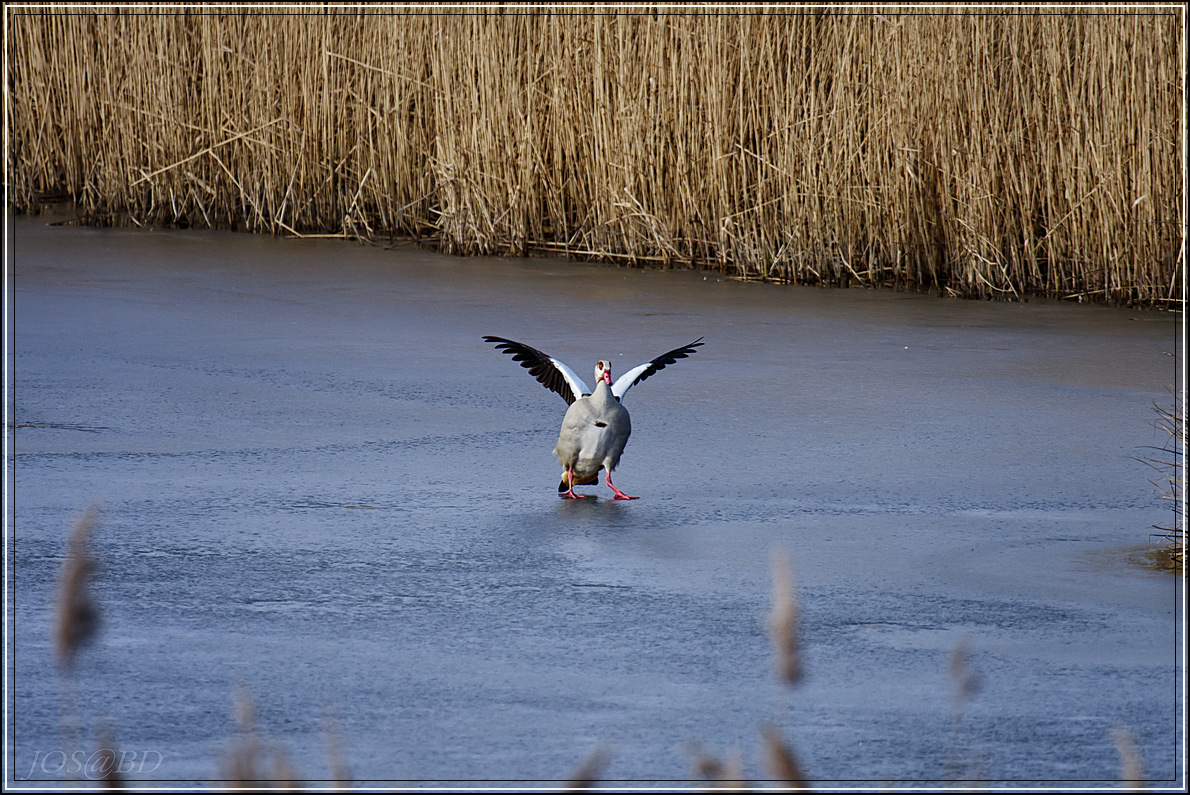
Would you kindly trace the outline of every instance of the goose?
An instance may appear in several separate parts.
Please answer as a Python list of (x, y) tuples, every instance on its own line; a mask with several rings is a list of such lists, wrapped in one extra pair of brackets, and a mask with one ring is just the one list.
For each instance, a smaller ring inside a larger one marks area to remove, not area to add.
[(615, 500), (630, 500), (640, 498), (625, 493), (612, 483), (611, 474), (617, 465), (631, 432), (630, 417), (620, 401), (629, 389), (669, 365), (696, 352), (695, 348), (704, 344), (701, 337), (689, 344), (667, 352), (626, 372), (612, 383), (610, 360), (599, 360), (594, 367), (596, 386), (593, 391), (566, 364), (531, 346), (501, 337), (487, 335), (482, 338), (523, 366), (546, 388), (560, 395), (568, 404), (554, 452), (564, 470), (558, 490), (566, 499), (581, 499), (587, 496), (574, 493), (574, 486), (596, 484), (601, 470), (606, 472), (605, 484), (613, 490)]

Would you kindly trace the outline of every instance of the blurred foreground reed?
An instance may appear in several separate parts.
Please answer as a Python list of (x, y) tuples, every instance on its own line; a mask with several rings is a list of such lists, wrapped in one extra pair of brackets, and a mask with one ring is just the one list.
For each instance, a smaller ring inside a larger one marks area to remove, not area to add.
[[(79, 672), (75, 661), (81, 645), (96, 634), (99, 610), (90, 595), (89, 578), (98, 566), (88, 542), (98, 522), (98, 512), (92, 508), (77, 521), (69, 536), (54, 607), (58, 619), (54, 631), (61, 676), (71, 682)], [(291, 764), (284, 744), (263, 739), (257, 724), (255, 704), (248, 690), (240, 689), (235, 698), (237, 734), (220, 761), (218, 783), (229, 789), (268, 788), (294, 791), (307, 788)], [(800, 638), (800, 615), (791, 559), (785, 551), (776, 551), (772, 557), (773, 597), (768, 621), (776, 677), (784, 686), (795, 687), (805, 676)], [(768, 722), (758, 725), (767, 774), (758, 780), (785, 790), (811, 790), (813, 786), (780, 729)], [(722, 760), (704, 752), (696, 743), (690, 746), (695, 778), (715, 787), (746, 791), (752, 786), (746, 777), (741, 754), (736, 750)], [(83, 774), (110, 789), (123, 789), (131, 784), (122, 778), (111, 726), (100, 725), (99, 746)], [(969, 645), (960, 639), (949, 660), (949, 674), (952, 681), (954, 714), (959, 717), (979, 688), (979, 678), (971, 666)], [(321, 790), (328, 784), (339, 790), (353, 786), (353, 782), (337, 723), (324, 713), (323, 726), (331, 776), (311, 788)], [(1112, 733), (1121, 760), (1122, 784), (1133, 788), (1145, 786), (1141, 752), (1127, 726), (1117, 726)], [(565, 789), (597, 788), (612, 755), (602, 744), (577, 765), (565, 783)], [(64, 723), (72, 727), (66, 748), (75, 748), (81, 715), (77, 702), (63, 702)], [(969, 776), (952, 780), (973, 781)]]
[(1011, 14), (957, 8), (905, 13), (844, 10), (724, 14), (644, 8), (612, 12), (508, 8), (466, 13), (304, 7), (301, 14), (245, 6), (234, 14), (163, 7), (94, 11), (8, 10), (10, 202), (23, 212), (56, 198), (73, 199), (86, 223), (168, 224), (367, 239), (408, 235), (460, 254), (536, 253), (665, 267), (712, 268), (738, 278), (817, 284), (905, 285), (957, 296), (1018, 298), (1028, 294), (1162, 306), (1179, 300), (1183, 252), (1183, 20), (1171, 9)]

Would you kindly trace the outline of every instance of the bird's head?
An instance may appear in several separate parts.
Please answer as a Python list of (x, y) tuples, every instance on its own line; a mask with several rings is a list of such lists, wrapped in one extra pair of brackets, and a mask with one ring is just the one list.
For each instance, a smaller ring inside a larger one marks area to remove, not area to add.
[(596, 383), (602, 382), (610, 386), (611, 384), (611, 364), (609, 361), (601, 360), (595, 365), (595, 373)]

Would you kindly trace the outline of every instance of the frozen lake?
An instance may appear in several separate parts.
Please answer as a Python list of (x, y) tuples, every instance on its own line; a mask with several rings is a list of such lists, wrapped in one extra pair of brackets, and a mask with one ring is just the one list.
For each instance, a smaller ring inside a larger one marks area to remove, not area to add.
[[(106, 726), (127, 763), (125, 776), (175, 786), (215, 784), (237, 739), (236, 694), (251, 694), (260, 733), (306, 782), (333, 778), (334, 744), (355, 783), (377, 787), (557, 785), (598, 747), (608, 754), (601, 780), (610, 786), (694, 786), (693, 745), (718, 758), (738, 756), (750, 781), (766, 778), (760, 726), (776, 725), (814, 784), (1114, 786), (1123, 770), (1112, 731), (1125, 726), (1135, 739), (1150, 783), (1182, 787), (1179, 582), (1133, 563), (1172, 512), (1158, 497), (1144, 446), (1165, 444), (1152, 404), (1171, 402), (1179, 319), (1173, 314), (1047, 303), (974, 303), (886, 291), (813, 289), (738, 283), (705, 273), (644, 271), (542, 260), (452, 258), (418, 251), (222, 233), (57, 227), (22, 217), (12, 226), (14, 334), (8, 557), (7, 786), (54, 787), (70, 776), (63, 716), (74, 702), (86, 754)], [(522, 341), (567, 362), (586, 380), (600, 357), (620, 372), (703, 335), (707, 344), (626, 395), (634, 429), (614, 482), (641, 500), (614, 502), (605, 486), (579, 488), (599, 499), (559, 500), (553, 447), (566, 404), (480, 337), (488, 333)], [(70, 525), (92, 504), (103, 509), (93, 540), (101, 631), (80, 655), (71, 698), (53, 660), (52, 599)], [(775, 681), (767, 624), (775, 550), (790, 554), (799, 600), (805, 679), (793, 688)], [(962, 643), (981, 687), (958, 703), (947, 661)]]

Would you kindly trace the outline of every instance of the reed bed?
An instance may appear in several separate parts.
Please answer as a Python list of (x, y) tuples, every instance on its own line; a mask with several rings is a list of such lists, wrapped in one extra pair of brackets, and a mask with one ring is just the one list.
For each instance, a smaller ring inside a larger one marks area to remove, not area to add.
[(1051, 296), (1156, 306), (1179, 300), (1184, 256), (1184, 21), (1174, 7), (1076, 12), (777, 10), (725, 14), (674, 9), (600, 10), (500, 8), (451, 14), (409, 9), (352, 10), (304, 7), (300, 14), (248, 7), (233, 13), (151, 7), (97, 11), (10, 9), (8, 16), (10, 204), (28, 212), (55, 196), (73, 199), (87, 223), (165, 224), (367, 239), (409, 235), (459, 254), (536, 254), (670, 267), (711, 268), (738, 278), (796, 283), (911, 286), (967, 297)]
[(1171, 507), (1170, 522), (1154, 526), (1165, 545), (1151, 557), (1155, 565), (1185, 576), (1186, 512), (1186, 492), (1185, 445), (1186, 440), (1185, 411), (1185, 395), (1170, 388), (1172, 401), (1169, 405), (1153, 404), (1158, 417), (1156, 424), (1157, 432), (1167, 434), (1164, 445), (1148, 447), (1153, 452), (1139, 459), (1160, 473), (1160, 479), (1153, 482), (1159, 498)]

